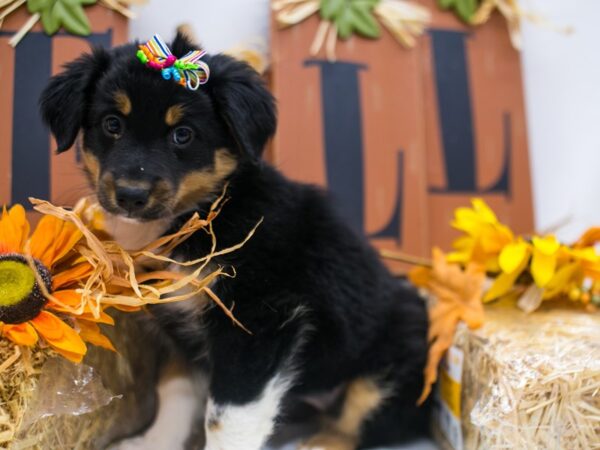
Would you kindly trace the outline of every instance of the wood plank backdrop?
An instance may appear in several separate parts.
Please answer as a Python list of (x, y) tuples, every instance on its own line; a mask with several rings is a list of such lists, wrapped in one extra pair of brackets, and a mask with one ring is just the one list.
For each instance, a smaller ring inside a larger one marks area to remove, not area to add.
[(421, 0), (432, 11), (432, 24), (413, 49), (403, 49), (385, 29), (378, 41), (353, 36), (347, 41), (337, 41), (337, 62), (327, 62), (324, 55), (311, 56), (309, 49), (320, 21), (316, 15), (293, 27), (281, 31), (272, 19), (272, 87), (279, 106), (279, 127), (270, 153), (276, 166), (292, 178), (325, 186), (329, 189), (341, 213), (350, 225), (368, 236), (377, 247), (398, 250), (427, 257), (432, 245), (449, 246), (455, 234), (449, 226), (454, 207), (467, 204), (473, 196), (483, 197), (517, 233), (533, 231), (533, 219), (520, 55), (511, 46), (504, 19), (496, 13), (486, 25), (476, 28), (466, 27), (451, 13), (438, 9), (433, 0)]

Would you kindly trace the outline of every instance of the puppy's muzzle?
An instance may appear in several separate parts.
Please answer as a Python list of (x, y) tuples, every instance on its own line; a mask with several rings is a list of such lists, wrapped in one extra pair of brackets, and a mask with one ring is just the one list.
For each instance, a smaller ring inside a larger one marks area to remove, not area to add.
[(144, 210), (148, 203), (150, 196), (150, 189), (139, 187), (117, 186), (115, 190), (115, 196), (117, 205), (130, 214), (137, 213)]

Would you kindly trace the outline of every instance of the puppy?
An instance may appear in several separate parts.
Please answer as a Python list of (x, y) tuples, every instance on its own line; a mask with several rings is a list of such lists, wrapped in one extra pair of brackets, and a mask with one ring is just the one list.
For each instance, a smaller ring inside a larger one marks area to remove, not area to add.
[[(234, 325), (219, 308), (204, 307), (205, 302), (192, 300), (180, 305), (162, 305), (152, 308), (153, 315), (194, 369), (208, 379), (205, 424), (207, 450), (258, 450), (266, 443), (278, 421), (286, 420), (287, 405), (341, 391), (322, 430), (303, 444), (301, 448), (344, 449), (366, 448), (404, 441), (425, 434), (428, 427), (428, 408), (417, 408), (427, 350), (427, 317), (424, 303), (414, 290), (388, 272), (373, 249), (337, 216), (323, 192), (314, 187), (290, 181), (261, 159), (264, 147), (276, 129), (276, 104), (258, 75), (246, 64), (221, 54), (203, 56), (210, 69), (209, 81), (194, 91), (165, 78), (136, 59), (136, 45), (130, 44), (111, 50), (97, 49), (67, 65), (64, 72), (52, 78), (41, 98), (41, 113), (56, 139), (59, 153), (68, 150), (82, 131), (82, 158), (88, 178), (102, 207), (111, 215), (120, 216), (138, 227), (137, 236), (147, 236), (150, 230), (178, 229), (195, 211), (203, 215), (228, 182), (228, 201), (213, 225), (220, 249), (239, 243), (260, 220), (264, 219), (254, 235), (240, 250), (214, 259), (216, 265), (235, 268), (236, 277), (219, 279), (212, 288), (251, 334)], [(174, 251), (173, 258), (190, 261), (208, 253), (212, 243), (206, 233), (198, 232)], [(179, 34), (169, 47), (178, 58), (197, 47)]]

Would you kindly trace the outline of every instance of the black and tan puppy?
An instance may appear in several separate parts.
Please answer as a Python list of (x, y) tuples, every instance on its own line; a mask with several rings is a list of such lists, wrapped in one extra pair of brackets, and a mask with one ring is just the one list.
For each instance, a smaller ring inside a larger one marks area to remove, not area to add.
[[(236, 277), (220, 279), (212, 288), (252, 334), (237, 327), (217, 308), (198, 309), (201, 302), (155, 307), (152, 312), (190, 364), (209, 380), (205, 419), (206, 450), (258, 450), (265, 444), (278, 421), (285, 420), (286, 405), (303, 398), (313, 399), (331, 392), (341, 392), (333, 415), (320, 433), (304, 443), (302, 448), (345, 449), (372, 447), (410, 439), (426, 433), (428, 411), (416, 407), (427, 349), (427, 318), (424, 303), (412, 289), (390, 275), (364, 239), (353, 232), (333, 211), (325, 195), (316, 188), (290, 181), (260, 159), (264, 147), (277, 128), (275, 102), (256, 73), (247, 65), (222, 54), (203, 57), (211, 71), (209, 82), (194, 92), (166, 79), (136, 60), (136, 45), (127, 45), (110, 51), (99, 49), (69, 64), (64, 72), (51, 80), (41, 99), (42, 115), (56, 138), (59, 152), (69, 149), (82, 130), (83, 162), (100, 202), (107, 212), (136, 222), (140, 235), (159, 222), (176, 229), (195, 211), (203, 213), (228, 182), (228, 201), (214, 224), (220, 248), (238, 244), (261, 218), (265, 218), (252, 239), (240, 250), (215, 260), (215, 264), (235, 267)], [(206, 233), (199, 232), (175, 250), (175, 259), (192, 260), (207, 253), (211, 243)], [(170, 47), (178, 58), (195, 47), (179, 35)]]

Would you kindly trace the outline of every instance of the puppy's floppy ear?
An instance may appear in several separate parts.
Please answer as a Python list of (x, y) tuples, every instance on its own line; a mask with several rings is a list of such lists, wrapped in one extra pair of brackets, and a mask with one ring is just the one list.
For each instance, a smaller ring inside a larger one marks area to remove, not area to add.
[(40, 107), (43, 120), (49, 127), (56, 139), (58, 147), (58, 153), (65, 151), (72, 146), (82, 125), (90, 93), (95, 83), (108, 66), (109, 62), (109, 54), (103, 49), (97, 48), (90, 54), (86, 54), (65, 66), (65, 70), (52, 78), (40, 96)]
[(274, 98), (267, 89), (259, 74), (247, 64), (220, 53), (207, 59), (211, 73), (208, 83), (199, 89), (206, 88), (211, 94), (218, 112), (231, 132), (232, 137), (240, 152), (255, 162), (259, 159), (269, 138), (274, 134), (276, 127), (276, 108)]

